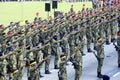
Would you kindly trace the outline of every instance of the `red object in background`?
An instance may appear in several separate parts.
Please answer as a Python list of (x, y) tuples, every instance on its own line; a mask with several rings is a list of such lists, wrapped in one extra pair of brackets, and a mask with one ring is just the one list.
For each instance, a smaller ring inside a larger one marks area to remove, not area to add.
[(118, 0), (118, 3), (120, 3), (120, 0)]
[(13, 32), (12, 31), (8, 31), (7, 35), (11, 35)]
[(106, 1), (107, 0), (103, 0), (104, 4)]
[(117, 36), (120, 36), (120, 31), (118, 31), (117, 34)]

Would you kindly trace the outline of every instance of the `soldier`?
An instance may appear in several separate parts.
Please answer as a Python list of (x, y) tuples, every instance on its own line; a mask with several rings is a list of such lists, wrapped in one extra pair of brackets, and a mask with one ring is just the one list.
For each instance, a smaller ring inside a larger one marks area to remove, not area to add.
[(120, 69), (120, 29), (117, 33), (117, 45), (114, 44), (116, 49), (118, 53), (118, 66)]
[[(79, 26), (79, 29), (81, 29), (80, 33), (79, 37), (79, 41), (82, 43), (81, 46), (81, 50), (80, 50), (82, 54), (82, 55), (86, 55), (83, 53), (84, 43), (85, 45), (85, 40), (82, 39), (85, 38), (85, 30), (81, 30), (84, 29), (85, 26), (82, 24), (77, 26)], [(81, 25), (81, 28), (80, 27)]]
[[(106, 42), (107, 45), (111, 44), (109, 43), (110, 33), (110, 24), (111, 23), (107, 22), (105, 26), (105, 30), (104, 28), (105, 32)], [(109, 20), (110, 20), (108, 15), (106, 18), (109, 22)]]
[[(43, 54), (42, 50), (38, 50), (36, 51), (36, 55), (35, 59), (37, 63), (37, 64), (42, 63), (43, 60)], [(42, 64), (38, 67), (38, 72), (40, 77), (45, 77), (41, 75), (40, 71), (42, 67)], [(40, 44), (36, 47), (39, 48), (40, 48), (41, 45)]]
[[(26, 53), (29, 55), (27, 55), (28, 57), (27, 56), (28, 60), (27, 66), (29, 68), (27, 69), (28, 71), (27, 72), (28, 80), (39, 80), (39, 78), (38, 74), (39, 74), (37, 69), (35, 70), (34, 70), (36, 65), (37, 65), (36, 61), (35, 61), (33, 56), (33, 52)], [(31, 50), (33, 48), (27, 48)]]
[[(75, 46), (74, 48), (75, 44), (75, 41), (74, 34), (70, 34), (72, 35), (68, 37), (68, 41), (70, 48), (70, 57), (74, 54), (74, 50)], [(74, 29), (71, 29), (71, 33), (73, 33)], [(71, 25), (71, 27), (72, 27), (72, 26)]]
[(16, 56), (17, 62), (17, 68), (19, 71), (19, 72), (18, 76), (14, 77), (17, 78), (17, 80), (22, 80), (22, 76), (23, 77), (25, 62), (24, 64), (24, 58), (23, 54), (25, 54), (24, 50), (25, 52), (25, 49), (23, 45), (21, 46), (19, 46), (21, 47), (17, 49), (17, 53), (18, 52)]
[[(6, 66), (7, 64), (6, 59), (2, 58), (0, 58), (0, 76), (0, 80), (7, 80), (5, 76), (6, 76), (6, 72), (7, 70)], [(0, 53), (0, 57), (4, 54), (2, 53)]]
[[(49, 72), (49, 67), (51, 56), (51, 46), (49, 45), (50, 46), (45, 46), (44, 51), (43, 49), (44, 56), (43, 54), (44, 59), (46, 57), (49, 59), (45, 60), (45, 74), (51, 74), (50, 70)], [(50, 39), (49, 41), (50, 38), (48, 34), (45, 36), (44, 45), (49, 44), (50, 44)]]
[(67, 76), (66, 65), (66, 56), (64, 54), (60, 56), (60, 65), (59, 63), (60, 67), (58, 73), (59, 80), (67, 80)]
[(74, 56), (74, 62), (73, 63), (75, 71), (75, 79), (73, 80), (79, 80), (82, 73), (82, 55), (80, 50), (81, 46), (80, 45), (75, 47), (75, 52), (76, 52)]
[[(120, 31), (120, 17), (119, 15), (117, 22), (118, 20), (118, 27)], [(119, 11), (120, 11), (120, 10), (119, 9)]]
[(54, 34), (52, 41), (53, 43), (55, 44), (52, 45), (52, 49), (54, 53), (55, 57), (54, 64), (54, 69), (59, 69), (58, 65), (59, 55), (60, 54), (59, 47), (59, 43), (55, 43), (54, 42), (56, 42), (58, 39), (58, 35), (56, 34)]
[(90, 47), (91, 41), (92, 43), (92, 38), (91, 27), (88, 26), (86, 29), (86, 33), (87, 43), (87, 50), (88, 52), (92, 52), (92, 51)]
[(16, 66), (17, 66), (16, 56), (16, 52), (15, 51), (14, 52), (12, 48), (9, 53), (10, 54), (11, 54), (8, 59), (7, 62), (8, 60), (8, 66), (9, 78), (10, 80), (14, 78), (14, 77), (18, 71)]
[(103, 45), (105, 42), (100, 36), (97, 40), (96, 48), (97, 54), (98, 65), (97, 70), (97, 77), (102, 78), (101, 69), (103, 65), (104, 55), (104, 50)]
[[(111, 42), (114, 42), (115, 38), (116, 30), (117, 29), (116, 24), (117, 24), (116, 20), (113, 21), (109, 23), (111, 23), (110, 27), (111, 35)], [(112, 14), (111, 17), (111, 19), (115, 17), (116, 16)]]

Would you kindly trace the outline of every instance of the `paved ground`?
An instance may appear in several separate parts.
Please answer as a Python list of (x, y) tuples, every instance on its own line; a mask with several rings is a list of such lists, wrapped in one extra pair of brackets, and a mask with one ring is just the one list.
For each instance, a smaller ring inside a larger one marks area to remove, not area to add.
[[(109, 45), (104, 45), (105, 56), (104, 65), (102, 69), (102, 74), (108, 75), (110, 76), (110, 80), (120, 80), (120, 68), (117, 67), (117, 52), (116, 52), (114, 47), (112, 43)], [(93, 53), (87, 53), (86, 50), (86, 45), (84, 48), (84, 53), (87, 55), (83, 56), (83, 72), (81, 77), (80, 80), (103, 80), (101, 79), (100, 79), (96, 77), (97, 73), (96, 72), (97, 66), (97, 62), (96, 58)], [(52, 57), (50, 67), (50, 71), (53, 73), (48, 75), (44, 74), (44, 65), (43, 63), (43, 67), (41, 71), (41, 72), (44, 77), (39, 80), (58, 80), (58, 78), (57, 74), (58, 70), (55, 70), (53, 65), (54, 57)], [(74, 80), (74, 69), (70, 62), (69, 61), (69, 65), (67, 65), (67, 76), (68, 80)], [(23, 80), (27, 80), (26, 70), (25, 69), (25, 73), (23, 77)], [(92, 44), (91, 47), (93, 47)]]

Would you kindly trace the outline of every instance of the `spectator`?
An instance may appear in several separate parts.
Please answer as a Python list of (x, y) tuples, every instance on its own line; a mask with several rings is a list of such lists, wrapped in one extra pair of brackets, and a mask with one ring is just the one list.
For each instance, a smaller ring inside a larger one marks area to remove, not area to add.
[(71, 5), (70, 12), (71, 13), (73, 13), (74, 12), (73, 5)]

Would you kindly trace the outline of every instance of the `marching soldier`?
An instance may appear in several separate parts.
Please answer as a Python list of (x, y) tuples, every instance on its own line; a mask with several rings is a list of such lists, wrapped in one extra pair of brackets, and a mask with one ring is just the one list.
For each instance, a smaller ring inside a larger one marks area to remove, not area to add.
[(22, 80), (22, 79), (24, 72), (24, 68), (25, 64), (24, 66), (25, 62), (24, 64), (24, 58), (23, 54), (26, 54), (24, 53), (25, 49), (24, 51), (24, 46), (20, 46), (20, 48), (18, 48), (16, 57), (17, 61), (17, 68), (19, 71), (17, 78), (16, 76), (17, 80)]
[(117, 36), (117, 41), (118, 53), (118, 66), (120, 69), (120, 31), (118, 31)]
[(11, 54), (9, 57), (8, 61), (7, 59), (8, 63), (8, 68), (9, 76), (9, 80), (13, 79), (14, 77), (18, 71), (16, 66), (17, 66), (16, 56), (16, 52), (11, 49), (9, 53), (10, 54)]
[(73, 63), (75, 71), (75, 79), (73, 80), (79, 80), (82, 73), (82, 55), (80, 49), (81, 46), (76, 46), (75, 48), (75, 52), (76, 52), (74, 56), (74, 62)]
[[(110, 33), (110, 24), (111, 23), (107, 22), (105, 26), (105, 31), (106, 43), (107, 45), (111, 44), (109, 43)], [(109, 20), (110, 20), (108, 15), (106, 18), (109, 22)]]
[[(34, 61), (34, 57), (33, 52), (29, 52), (31, 53), (27, 53), (27, 61), (28, 59), (27, 66), (27, 72), (28, 80), (36, 80), (34, 79), (39, 80), (39, 76), (37, 75), (40, 74), (36, 71), (38, 70), (34, 71), (35, 67), (37, 64), (35, 60)], [(28, 48), (26, 49), (31, 50), (33, 48)]]
[(89, 27), (86, 27), (86, 32), (87, 44), (87, 50), (88, 52), (92, 52), (90, 47), (91, 41), (92, 43), (92, 38), (91, 27), (87, 26)]
[(60, 67), (58, 73), (59, 80), (67, 80), (67, 76), (66, 65), (66, 56), (64, 54), (60, 56), (60, 65), (59, 63)]
[(103, 40), (100, 36), (97, 40), (96, 48), (97, 54), (98, 65), (97, 70), (97, 77), (102, 78), (101, 69), (103, 65), (104, 55), (104, 51), (103, 44), (106, 42), (104, 41)]
[[(45, 60), (45, 74), (51, 74), (50, 70), (49, 72), (49, 67), (51, 56), (51, 46), (49, 45), (50, 46), (45, 46), (44, 51), (43, 49), (44, 56), (43, 54), (44, 59), (46, 57), (49, 59)], [(49, 44), (50, 44), (49, 38), (50, 39), (49, 35), (48, 34), (45, 36), (44, 45)]]
[[(82, 39), (85, 37), (85, 30), (82, 30), (82, 29), (84, 29), (85, 26), (84, 25), (78, 25), (80, 30), (81, 29), (82, 31), (80, 32), (80, 35), (79, 35), (79, 41), (81, 42), (81, 50), (80, 50), (82, 55), (86, 55), (83, 53), (83, 48), (84, 48), (85, 40)], [(81, 27), (81, 28), (80, 28)]]
[[(115, 38), (116, 31), (117, 27), (116, 24), (117, 24), (116, 20), (112, 21), (111, 24), (110, 28), (111, 34), (111, 42), (114, 42)], [(113, 15), (112, 13), (111, 18), (112, 19), (113, 17), (114, 19), (116, 15)]]
[[(37, 50), (36, 56), (35, 60), (36, 59), (37, 64), (41, 63), (41, 64), (38, 68), (38, 72), (40, 76), (40, 77), (44, 77), (41, 75), (40, 69), (41, 71), (43, 58), (43, 54), (42, 50)], [(40, 48), (40, 46), (37, 46), (37, 48)]]
[(54, 44), (52, 46), (53, 51), (55, 56), (54, 65), (54, 69), (59, 69), (58, 65), (59, 55), (60, 54), (59, 47), (59, 43), (54, 43), (54, 42), (56, 42), (57, 41), (59, 36), (56, 34), (54, 34), (52, 41), (53, 42)]
[(116, 45), (113, 43), (114, 44), (116, 49), (118, 53), (118, 66), (120, 69), (120, 29), (117, 33), (117, 45)]
[[(0, 76), (0, 80), (7, 80), (6, 77), (5, 78), (7, 71), (6, 73), (7, 69), (6, 66), (7, 64), (6, 59), (2, 58), (0, 58)], [(0, 57), (4, 54), (2, 53), (0, 53)]]

